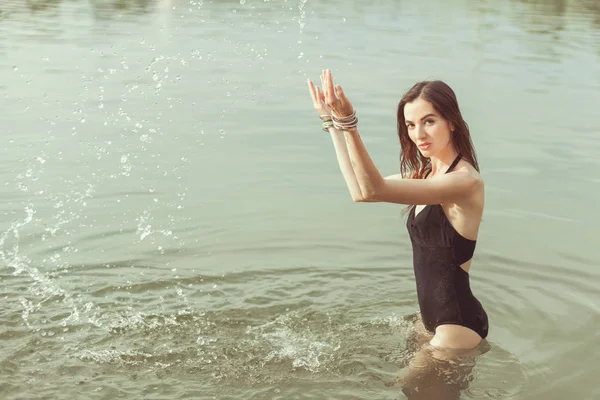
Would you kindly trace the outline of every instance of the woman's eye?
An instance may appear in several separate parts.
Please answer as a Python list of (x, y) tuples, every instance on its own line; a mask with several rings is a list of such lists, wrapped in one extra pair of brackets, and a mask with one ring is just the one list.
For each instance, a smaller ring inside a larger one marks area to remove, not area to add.
[(430, 125), (434, 123), (434, 121), (432, 120), (426, 120), (426, 124), (429, 124)]

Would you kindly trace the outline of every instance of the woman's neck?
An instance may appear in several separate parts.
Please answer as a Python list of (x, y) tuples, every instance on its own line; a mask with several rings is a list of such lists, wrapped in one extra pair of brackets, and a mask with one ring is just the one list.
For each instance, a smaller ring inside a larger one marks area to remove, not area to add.
[(441, 171), (444, 173), (456, 158), (458, 156), (458, 152), (454, 148), (453, 144), (448, 144), (445, 149), (430, 158), (430, 161), (432, 168), (431, 176), (434, 176)]

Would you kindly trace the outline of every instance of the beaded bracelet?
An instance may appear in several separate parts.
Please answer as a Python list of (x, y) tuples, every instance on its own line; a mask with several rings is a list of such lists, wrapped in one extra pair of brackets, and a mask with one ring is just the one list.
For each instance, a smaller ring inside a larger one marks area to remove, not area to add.
[(354, 110), (349, 116), (343, 117), (337, 117), (332, 114), (332, 119), (334, 127), (339, 130), (347, 130), (356, 127), (358, 123), (358, 119), (356, 116), (356, 111)]
[(338, 117), (331, 115), (323, 114), (318, 117), (323, 121), (322, 128), (324, 131), (328, 131), (332, 127), (338, 130), (348, 130), (356, 127), (358, 123), (358, 119), (356, 116), (356, 110), (351, 115), (344, 117)]
[(333, 121), (329, 120), (330, 121), (324, 121), (322, 124), (322, 129), (327, 132), (329, 132), (329, 128), (334, 127)]

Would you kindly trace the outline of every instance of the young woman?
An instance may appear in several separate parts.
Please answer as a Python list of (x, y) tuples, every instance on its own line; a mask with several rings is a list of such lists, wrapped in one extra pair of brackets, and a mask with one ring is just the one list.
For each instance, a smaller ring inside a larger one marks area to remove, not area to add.
[(426, 81), (417, 83), (404, 95), (399, 104), (397, 118), (401, 151), (400, 174), (383, 177), (375, 166), (364, 146), (357, 128), (357, 118), (353, 107), (340, 86), (334, 86), (331, 71), (326, 69), (321, 76), (321, 88), (308, 81), (314, 107), (323, 121), (323, 128), (331, 133), (340, 167), (354, 202), (385, 202), (405, 204), (408, 211), (407, 228), (412, 242), (414, 271), (422, 324), (432, 336), (428, 343), (435, 348), (454, 349), (473, 349), (488, 335), (488, 317), (481, 304), (470, 290), (469, 273), (484, 206), (484, 184), (480, 174), (468, 127), (462, 116), (453, 90), (442, 81)]

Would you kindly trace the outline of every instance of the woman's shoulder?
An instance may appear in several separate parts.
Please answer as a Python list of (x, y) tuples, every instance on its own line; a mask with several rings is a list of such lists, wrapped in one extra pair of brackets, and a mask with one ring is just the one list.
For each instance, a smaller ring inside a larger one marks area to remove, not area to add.
[(483, 178), (478, 170), (468, 161), (463, 159), (457, 165), (452, 172), (461, 172), (466, 178), (474, 181), (475, 183), (483, 185), (484, 183)]
[(479, 171), (469, 162), (465, 160), (461, 160), (457, 166), (457, 170), (465, 174), (465, 179), (468, 179), (472, 183), (468, 186), (472, 189), (469, 192), (464, 198), (463, 206), (470, 208), (473, 208), (479, 212), (481, 212), (484, 206), (485, 190), (485, 185), (484, 180)]

